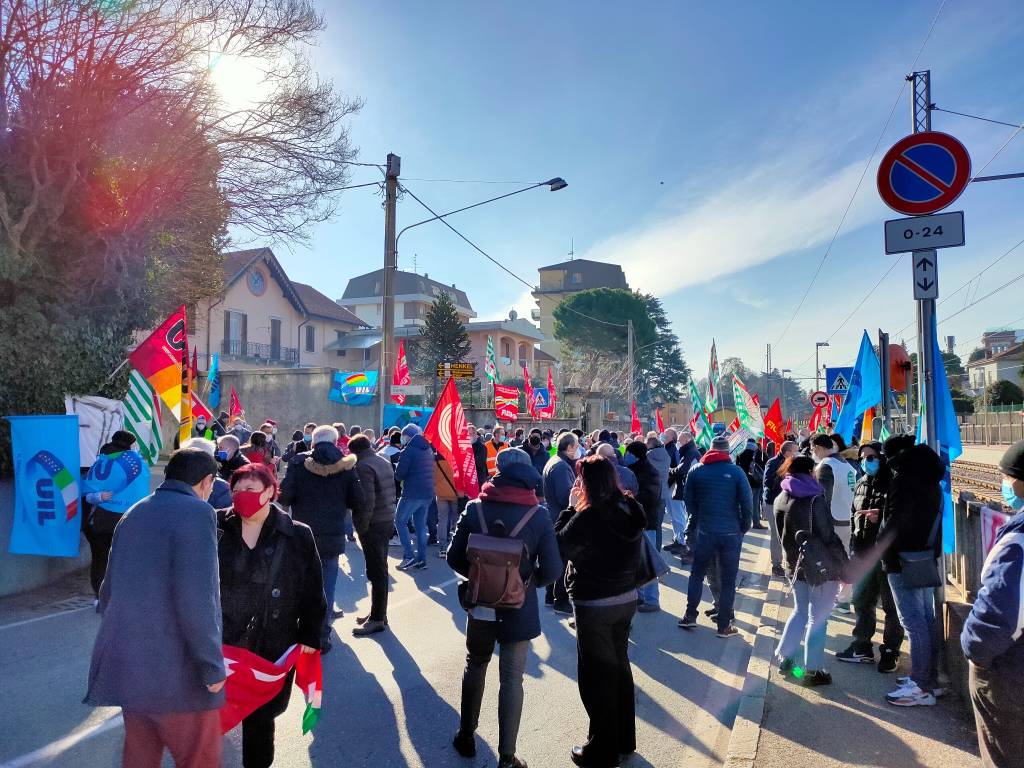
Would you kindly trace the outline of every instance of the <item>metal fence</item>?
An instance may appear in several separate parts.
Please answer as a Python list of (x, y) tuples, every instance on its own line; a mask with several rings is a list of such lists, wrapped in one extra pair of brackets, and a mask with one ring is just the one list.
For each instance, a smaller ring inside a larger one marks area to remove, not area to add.
[(965, 602), (973, 602), (980, 587), (981, 574), (984, 563), (982, 508), (986, 504), (971, 493), (963, 490), (954, 502), (955, 545), (953, 553), (946, 557), (946, 564), (948, 580), (961, 594)]
[(988, 411), (971, 414), (960, 414), (961, 441), (966, 444), (997, 445), (1009, 445), (1024, 438), (1024, 410), (1017, 406), (1017, 410), (1009, 411)]
[(298, 348), (275, 346), (274, 345), (234, 339), (223, 339), (222, 344), (222, 354), (229, 356), (252, 358), (258, 360), (271, 361), (292, 364), (298, 364)]

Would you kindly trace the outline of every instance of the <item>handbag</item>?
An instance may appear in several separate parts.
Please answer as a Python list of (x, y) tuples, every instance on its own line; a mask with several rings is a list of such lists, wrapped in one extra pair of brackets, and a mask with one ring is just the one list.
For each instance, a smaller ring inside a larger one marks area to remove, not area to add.
[(804, 580), (809, 586), (816, 587), (831, 581), (841, 581), (849, 561), (848, 556), (839, 537), (833, 532), (830, 540), (826, 542), (822, 537), (815, 537), (813, 527), (813, 498), (809, 508), (809, 521), (808, 530), (800, 541), (802, 531), (796, 532), (800, 548), (797, 571), (801, 566)]
[(661, 554), (645, 533), (641, 533), (642, 540), (639, 565), (637, 571), (637, 587), (643, 587), (668, 573), (670, 569)]
[(943, 583), (933, 548), (941, 519), (941, 513), (936, 515), (927, 543), (928, 549), (924, 551), (899, 552), (898, 556), (900, 561), (902, 573), (902, 580), (904, 587), (911, 589), (940, 587)]

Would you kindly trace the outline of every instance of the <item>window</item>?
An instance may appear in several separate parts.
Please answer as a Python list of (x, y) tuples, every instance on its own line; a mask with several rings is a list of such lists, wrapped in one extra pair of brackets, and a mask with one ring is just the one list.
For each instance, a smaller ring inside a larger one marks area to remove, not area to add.
[(315, 327), (311, 325), (307, 325), (305, 328), (305, 351), (310, 352), (315, 352)]
[(374, 285), (374, 295), (380, 295), (381, 293), (381, 283), (380, 281), (376, 281)]
[(582, 283), (582, 274), (578, 272), (575, 272), (571, 274), (570, 280), (572, 284), (577, 285)]

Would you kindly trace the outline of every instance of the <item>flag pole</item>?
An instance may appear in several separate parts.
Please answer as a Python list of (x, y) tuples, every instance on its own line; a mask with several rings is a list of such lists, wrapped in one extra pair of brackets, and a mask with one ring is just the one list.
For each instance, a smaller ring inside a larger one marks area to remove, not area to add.
[(109, 384), (119, 372), (121, 370), (130, 362), (127, 358), (120, 363), (108, 377), (104, 383), (104, 385)]

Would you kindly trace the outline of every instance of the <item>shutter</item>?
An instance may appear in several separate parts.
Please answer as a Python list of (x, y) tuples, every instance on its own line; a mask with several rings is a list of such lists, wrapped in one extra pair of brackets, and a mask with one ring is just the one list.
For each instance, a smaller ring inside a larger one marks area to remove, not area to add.
[(220, 353), (226, 354), (230, 354), (232, 350), (230, 342), (230, 314), (229, 310), (223, 310), (223, 334)]
[(247, 314), (241, 314), (241, 354), (246, 354), (247, 350)]

